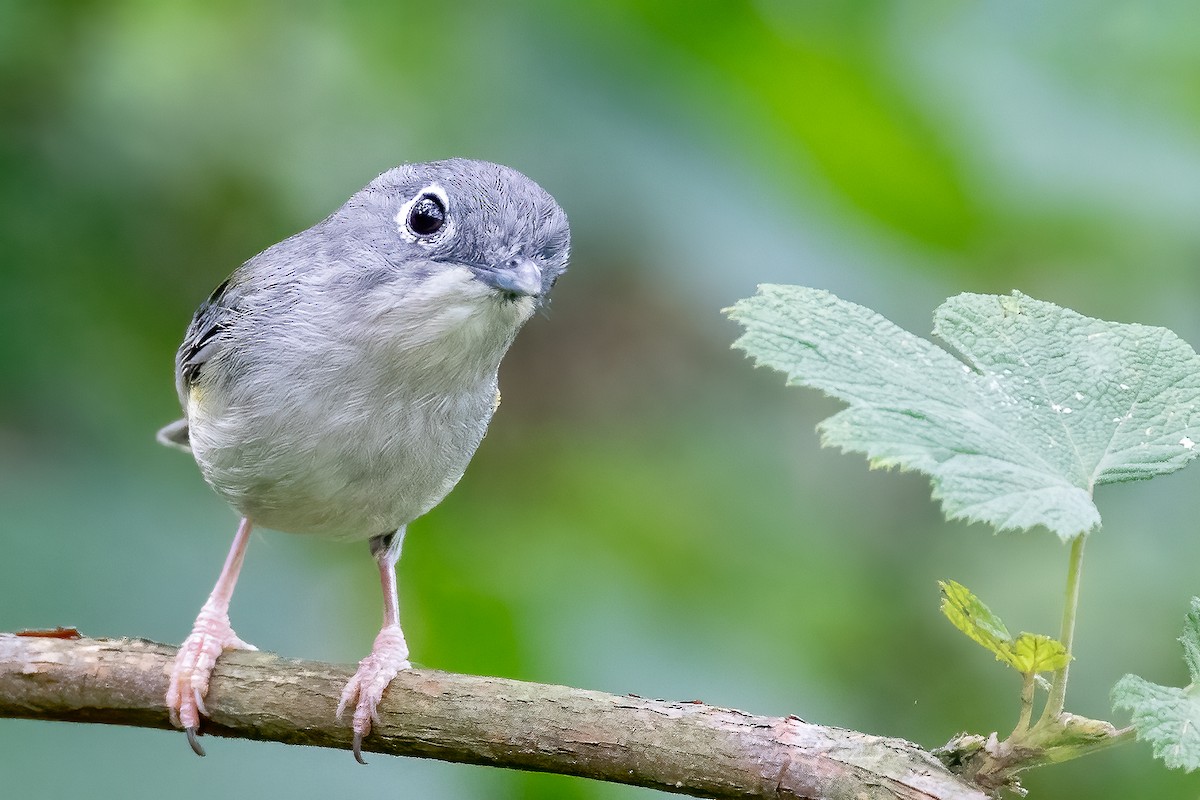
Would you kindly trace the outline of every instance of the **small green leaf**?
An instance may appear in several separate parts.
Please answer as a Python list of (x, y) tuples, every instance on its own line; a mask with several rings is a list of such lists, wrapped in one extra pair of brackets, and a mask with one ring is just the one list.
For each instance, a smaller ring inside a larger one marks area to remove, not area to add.
[(1132, 720), (1138, 738), (1150, 742), (1155, 756), (1163, 760), (1168, 767), (1191, 771), (1200, 767), (1200, 662), (1200, 598), (1193, 598), (1180, 641), (1183, 645), (1192, 683), (1182, 689), (1155, 684), (1134, 675), (1127, 674), (1119, 680), (1111, 693), (1114, 708), (1124, 708), (1132, 711)]
[(1056, 671), (1066, 666), (1070, 662), (1070, 657), (1063, 643), (1049, 636), (1022, 632), (1012, 645), (1012, 667), (1023, 673), (1035, 673)]
[(1001, 620), (968, 589), (955, 581), (938, 581), (942, 594), (941, 610), (951, 623), (970, 638), (990, 651), (1002, 662), (1014, 666), (1013, 639)]
[(1048, 636), (1038, 634), (1022, 633), (1014, 639), (1000, 619), (968, 589), (955, 581), (938, 581), (942, 594), (941, 610), (956, 627), (970, 638), (993, 653), (997, 659), (1024, 674), (1046, 672), (1061, 669), (1071, 658), (1062, 643)]
[(866, 454), (872, 466), (919, 470), (929, 475), (947, 517), (986, 522), (1002, 530), (1045, 526), (1065, 540), (1099, 527), (1100, 517), (1091, 497), (1094, 485), (1154, 477), (1182, 468), (1200, 453), (1200, 355), (1168, 329), (1101, 321), (1015, 292), (1010, 296), (964, 294), (949, 299), (935, 313), (934, 333), (951, 348), (949, 352), (903, 330), (876, 313), (817, 289), (763, 284), (756, 296), (738, 302), (726, 312), (746, 328), (735, 344), (759, 363), (786, 373), (788, 384), (814, 387), (849, 404), (820, 425), (823, 444)]

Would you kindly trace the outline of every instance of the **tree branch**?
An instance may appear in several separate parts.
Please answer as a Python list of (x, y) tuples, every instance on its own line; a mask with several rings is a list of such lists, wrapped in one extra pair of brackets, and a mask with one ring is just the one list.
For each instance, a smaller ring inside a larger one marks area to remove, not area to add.
[[(556, 686), (415, 669), (400, 674), (389, 687), (380, 708), (383, 720), (365, 741), (363, 750), (579, 776), (713, 798), (758, 797), (903, 800), (986, 800), (987, 795), (953, 775), (929, 753), (908, 742), (809, 724), (795, 718), (762, 717), (694, 702), (667, 702)], [(140, 639), (55, 638), (0, 633), (0, 717), (103, 723), (169, 729), (163, 699), (176, 648)], [(266, 653), (234, 651), (221, 656), (212, 680), (204, 734), (349, 749), (350, 727), (333, 719), (337, 699), (352, 671), (342, 666), (285, 659)]]

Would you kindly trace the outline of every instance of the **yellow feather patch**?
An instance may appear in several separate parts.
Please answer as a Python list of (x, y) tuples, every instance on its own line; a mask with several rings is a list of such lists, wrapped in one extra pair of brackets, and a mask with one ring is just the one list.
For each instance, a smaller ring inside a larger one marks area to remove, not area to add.
[(191, 417), (196, 411), (203, 401), (203, 393), (198, 385), (193, 384), (189, 389), (188, 400), (188, 416)]

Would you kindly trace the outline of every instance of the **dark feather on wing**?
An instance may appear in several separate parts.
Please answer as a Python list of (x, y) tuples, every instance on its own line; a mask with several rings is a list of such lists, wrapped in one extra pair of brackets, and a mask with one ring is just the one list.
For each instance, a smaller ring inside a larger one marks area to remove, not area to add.
[(222, 333), (236, 313), (237, 294), (230, 280), (226, 280), (217, 287), (209, 297), (199, 307), (195, 313), (176, 357), (177, 376), (180, 394), (184, 395), (184, 390), (196, 383), (202, 366), (218, 352), (222, 344)]

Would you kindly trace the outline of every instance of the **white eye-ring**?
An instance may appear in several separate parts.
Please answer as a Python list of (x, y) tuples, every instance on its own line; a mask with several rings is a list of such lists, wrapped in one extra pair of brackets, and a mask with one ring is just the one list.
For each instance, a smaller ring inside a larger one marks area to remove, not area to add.
[(432, 245), (448, 236), (452, 228), (447, 194), (442, 187), (436, 184), (432, 184), (423, 188), (401, 207), (395, 217), (398, 230), (406, 240), (428, 245)]

